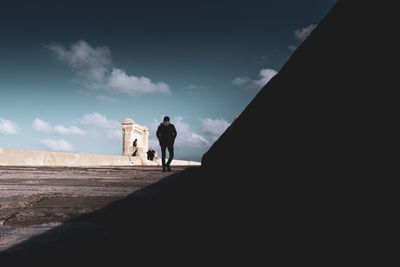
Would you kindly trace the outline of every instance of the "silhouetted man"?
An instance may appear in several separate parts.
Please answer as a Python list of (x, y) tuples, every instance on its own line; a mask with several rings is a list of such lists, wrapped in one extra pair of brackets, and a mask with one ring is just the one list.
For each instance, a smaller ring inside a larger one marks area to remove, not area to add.
[(150, 148), (147, 152), (147, 159), (153, 161), (155, 155), (155, 151)]
[[(173, 147), (175, 139), (177, 135), (176, 129), (175, 129), (174, 125), (170, 123), (170, 118), (167, 116), (165, 116), (162, 123), (159, 126), (156, 133), (161, 148), (162, 156), (162, 163), (163, 171), (171, 171), (170, 164), (174, 156), (174, 149)], [(166, 149), (168, 149), (169, 154), (169, 158), (167, 162), (168, 163), (165, 163), (166, 153)]]
[(137, 152), (137, 139), (135, 139), (133, 143), (133, 152), (132, 156), (136, 156)]

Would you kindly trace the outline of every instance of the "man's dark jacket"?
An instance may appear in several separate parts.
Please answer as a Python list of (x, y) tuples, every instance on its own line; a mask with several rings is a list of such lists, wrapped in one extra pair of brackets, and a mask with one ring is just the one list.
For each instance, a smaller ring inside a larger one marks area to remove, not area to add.
[(167, 147), (169, 146), (173, 146), (177, 133), (175, 128), (173, 124), (164, 122), (160, 124), (157, 130), (156, 134), (159, 141), (160, 146), (163, 146)]
[(149, 160), (153, 160), (155, 153), (155, 151), (153, 150), (148, 150), (147, 153), (147, 159)]

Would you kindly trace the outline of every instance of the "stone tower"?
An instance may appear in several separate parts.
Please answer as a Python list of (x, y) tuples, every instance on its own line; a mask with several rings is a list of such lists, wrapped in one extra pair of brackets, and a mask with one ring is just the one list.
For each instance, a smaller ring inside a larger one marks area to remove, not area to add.
[(126, 118), (122, 123), (122, 128), (123, 132), (122, 135), (122, 156), (131, 156), (133, 152), (133, 141), (137, 138), (138, 156), (141, 157), (145, 157), (145, 153), (147, 152), (148, 148), (148, 139), (149, 131), (147, 127), (139, 125), (129, 118)]

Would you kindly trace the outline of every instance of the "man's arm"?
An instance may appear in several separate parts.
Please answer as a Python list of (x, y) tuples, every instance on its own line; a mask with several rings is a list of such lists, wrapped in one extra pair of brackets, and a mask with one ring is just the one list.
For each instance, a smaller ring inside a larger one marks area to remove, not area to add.
[(160, 126), (158, 126), (156, 133), (156, 135), (158, 139), (159, 141), (160, 139), (161, 131), (160, 130)]
[(173, 124), (173, 132), (172, 132), (174, 139), (176, 138), (177, 134), (177, 132), (175, 127)]

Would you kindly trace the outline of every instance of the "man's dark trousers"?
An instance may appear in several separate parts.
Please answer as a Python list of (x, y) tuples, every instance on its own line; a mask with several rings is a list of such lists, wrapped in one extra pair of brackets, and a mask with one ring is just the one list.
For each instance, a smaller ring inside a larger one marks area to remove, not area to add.
[[(161, 146), (162, 158), (162, 165), (164, 169), (167, 165), (169, 167), (172, 160), (174, 156), (174, 149), (173, 145), (168, 145), (170, 146)], [(168, 149), (169, 155), (169, 159), (168, 159), (167, 163), (165, 163), (166, 155), (166, 149)]]

